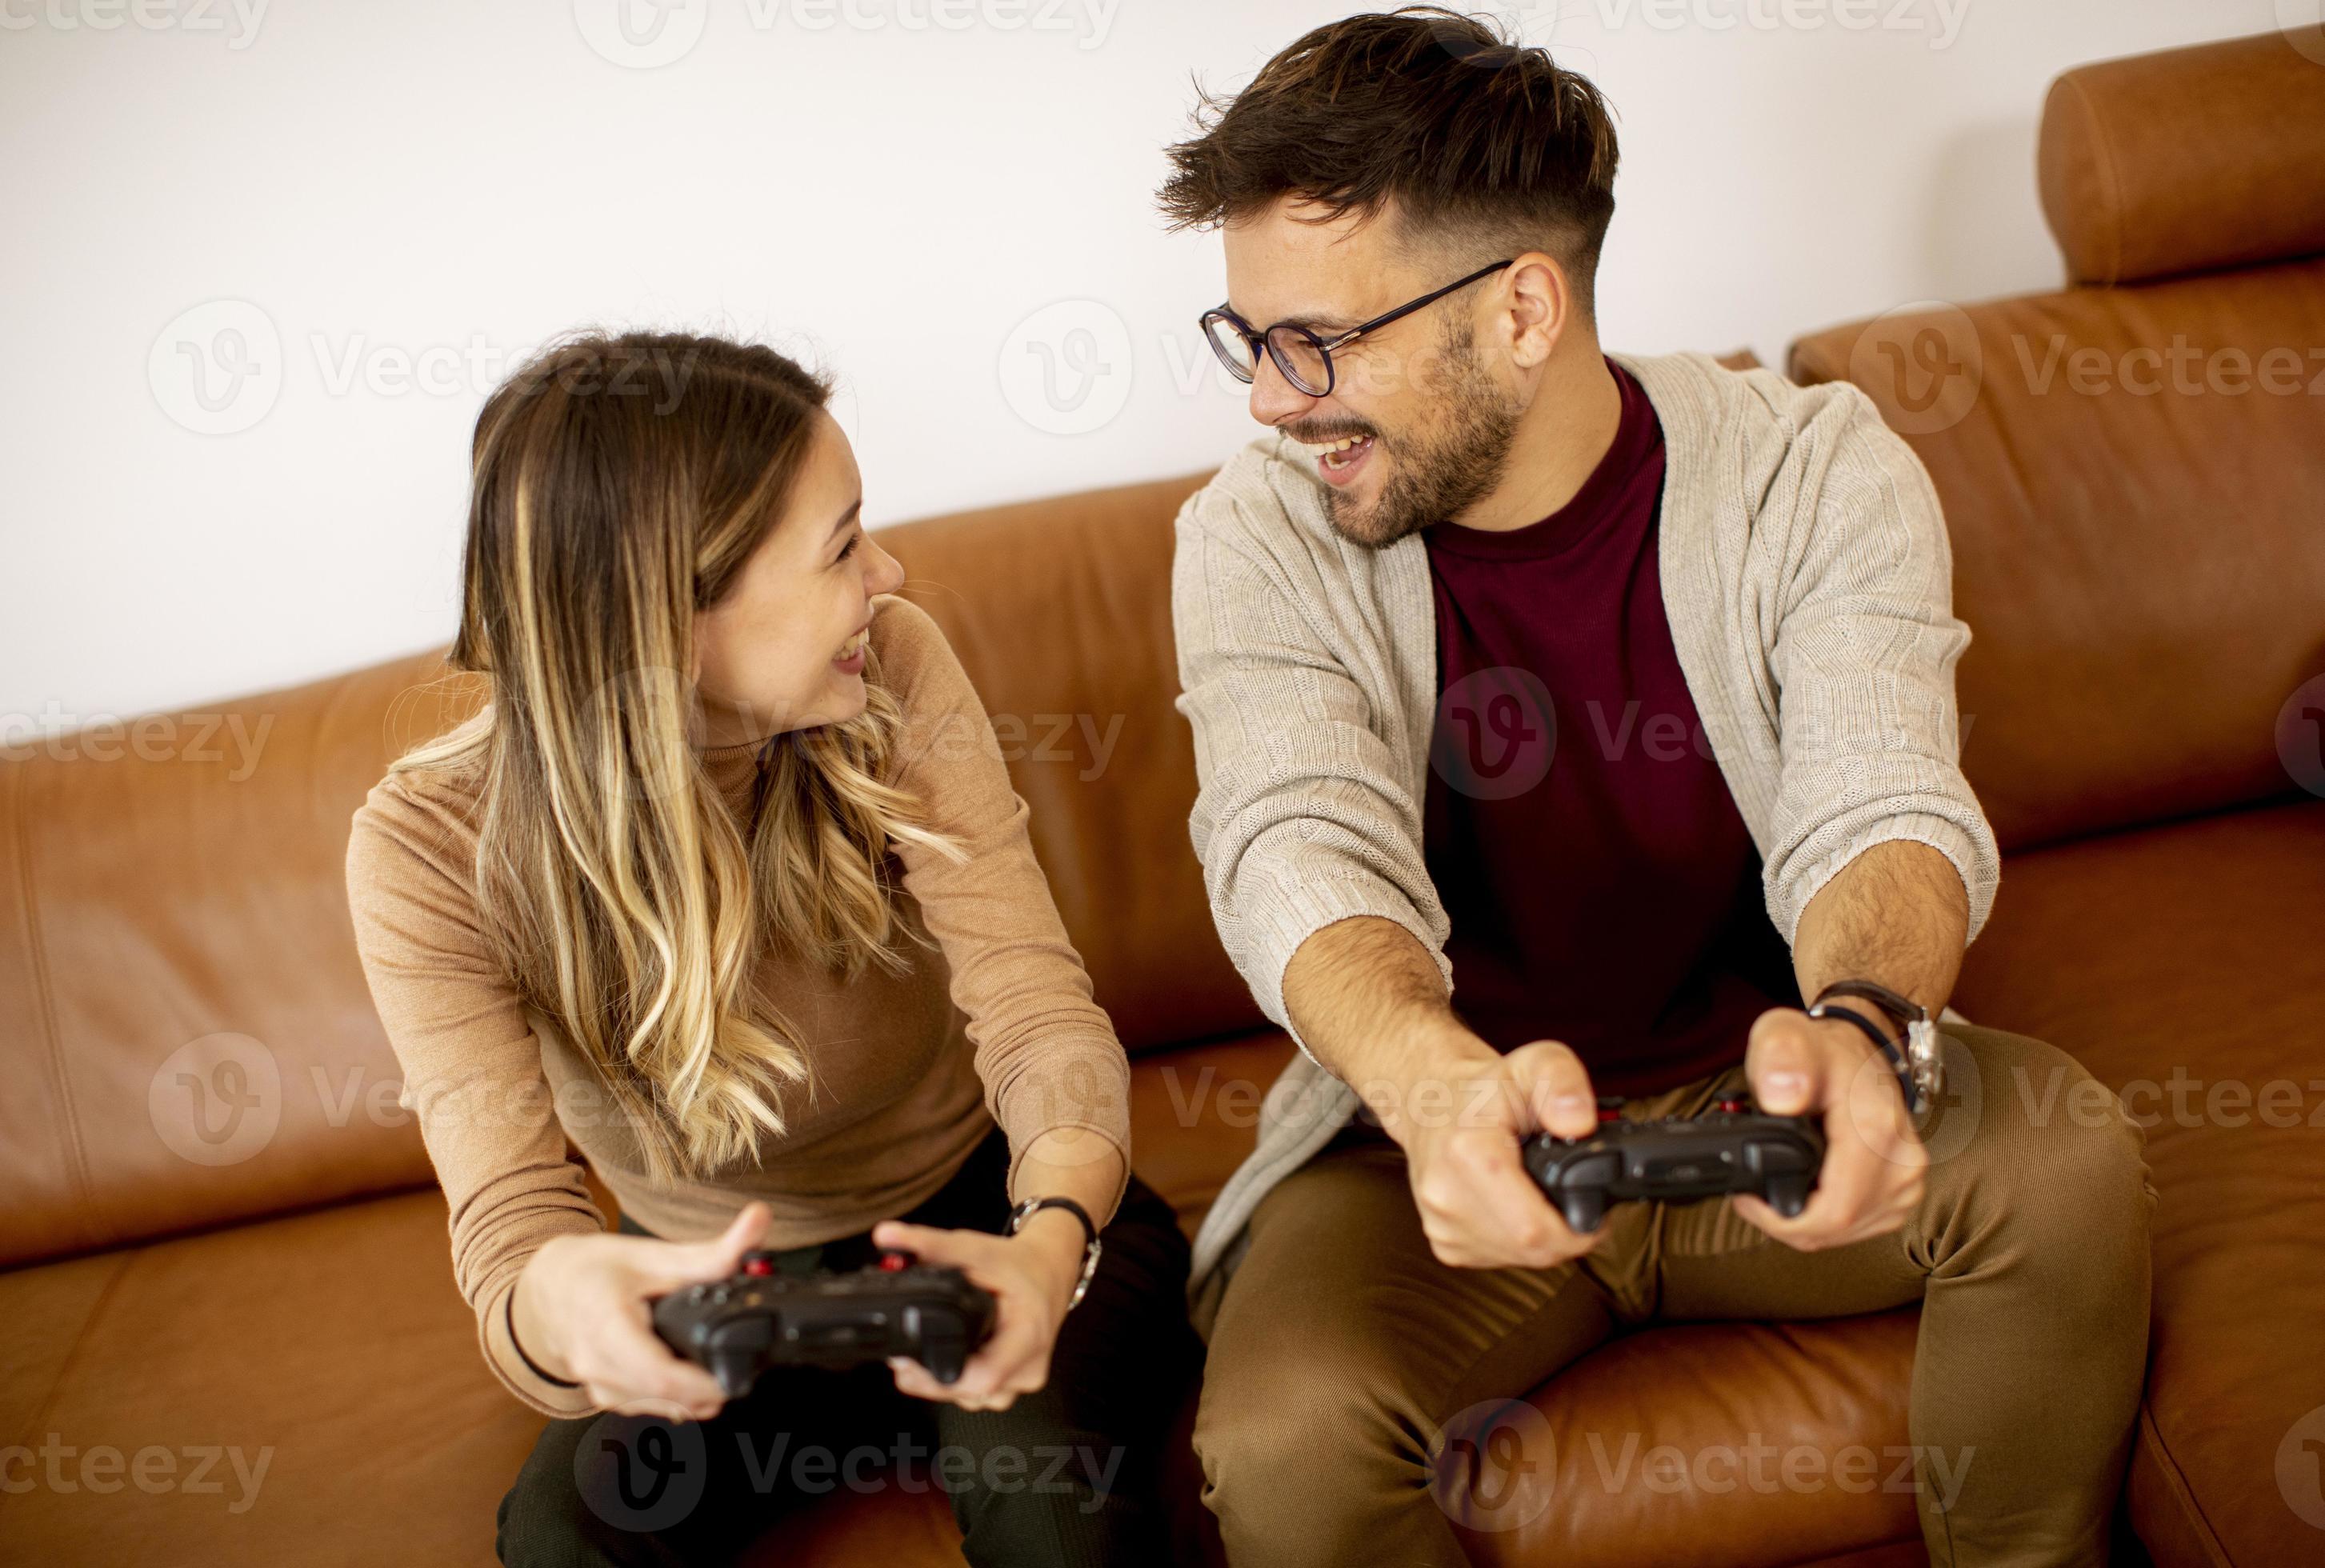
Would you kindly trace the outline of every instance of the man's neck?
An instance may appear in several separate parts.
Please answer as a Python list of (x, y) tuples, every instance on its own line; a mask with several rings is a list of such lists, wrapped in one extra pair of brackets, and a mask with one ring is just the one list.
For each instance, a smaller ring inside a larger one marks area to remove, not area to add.
[(1613, 445), (1621, 422), (1621, 391), (1596, 341), (1578, 344), (1548, 370), (1519, 422), (1501, 483), (1455, 519), (1460, 525), (1482, 531), (1506, 533), (1546, 519), (1573, 499)]

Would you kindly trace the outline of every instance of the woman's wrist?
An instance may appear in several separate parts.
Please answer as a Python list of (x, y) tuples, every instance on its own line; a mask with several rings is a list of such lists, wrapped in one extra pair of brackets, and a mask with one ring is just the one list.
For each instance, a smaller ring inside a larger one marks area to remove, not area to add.
[(527, 1260), (512, 1290), (507, 1311), (507, 1325), (513, 1344), (522, 1362), (545, 1380), (569, 1387), (579, 1387), (556, 1342), (535, 1306), (540, 1283), (537, 1267), (544, 1255), (565, 1239), (560, 1238), (544, 1244)]
[(1012, 1239), (1035, 1265), (1051, 1298), (1061, 1306), (1070, 1299), (1081, 1276), (1088, 1241), (1081, 1222), (1069, 1211), (1055, 1208), (1041, 1210), (1028, 1219)]

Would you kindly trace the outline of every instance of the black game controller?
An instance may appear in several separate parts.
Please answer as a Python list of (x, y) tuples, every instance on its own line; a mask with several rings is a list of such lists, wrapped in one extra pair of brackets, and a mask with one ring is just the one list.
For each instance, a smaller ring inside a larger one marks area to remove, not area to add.
[(1610, 1202), (1646, 1200), (1682, 1203), (1733, 1193), (1758, 1194), (1783, 1218), (1797, 1217), (1816, 1188), (1826, 1146), (1817, 1118), (1762, 1115), (1743, 1099), (1727, 1099), (1700, 1118), (1640, 1121), (1624, 1118), (1614, 1109), (1602, 1109), (1598, 1133), (1579, 1140), (1539, 1134), (1524, 1146), (1524, 1165), (1578, 1235), (1596, 1232)]
[(958, 1380), (968, 1358), (992, 1333), (996, 1300), (957, 1268), (919, 1265), (908, 1253), (886, 1252), (875, 1265), (854, 1272), (788, 1276), (776, 1271), (773, 1254), (755, 1251), (745, 1255), (742, 1272), (722, 1282), (696, 1285), (660, 1299), (653, 1304), (653, 1329), (672, 1351), (709, 1369), (729, 1398), (746, 1393), (761, 1371), (772, 1366), (809, 1366), (841, 1369), (900, 1355), (921, 1362), (940, 1384)]

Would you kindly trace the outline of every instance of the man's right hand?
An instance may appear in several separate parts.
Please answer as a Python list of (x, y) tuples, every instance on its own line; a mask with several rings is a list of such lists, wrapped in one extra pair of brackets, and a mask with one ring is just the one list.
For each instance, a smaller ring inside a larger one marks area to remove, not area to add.
[(1587, 1072), (1569, 1046), (1542, 1040), (1498, 1054), (1454, 1015), (1438, 962), (1414, 935), (1391, 919), (1356, 915), (1318, 929), (1296, 949), (1283, 976), (1284, 1007), (1316, 1060), (1368, 1102), (1407, 1155), (1411, 1187), (1433, 1254), (1449, 1266), (1551, 1268), (1591, 1250), (1596, 1238), (1575, 1235), (1523, 1167), (1521, 1143), (1538, 1131), (1580, 1138), (1597, 1130), (1597, 1104)]
[[(1383, 1124), (1406, 1152), (1412, 1190), (1432, 1253), (1450, 1266), (1548, 1268), (1591, 1251), (1598, 1236), (1574, 1233), (1524, 1167), (1520, 1146), (1537, 1131), (1579, 1138), (1597, 1130), (1596, 1099), (1584, 1065), (1569, 1047), (1555, 1041), (1538, 1041), (1497, 1056), (1466, 1053), (1442, 1062), (1397, 1092), (1398, 1106), (1384, 1107)], [(1422, 1113), (1431, 1097), (1417, 1088), (1433, 1081), (1452, 1085), (1450, 1111), (1436, 1116)]]

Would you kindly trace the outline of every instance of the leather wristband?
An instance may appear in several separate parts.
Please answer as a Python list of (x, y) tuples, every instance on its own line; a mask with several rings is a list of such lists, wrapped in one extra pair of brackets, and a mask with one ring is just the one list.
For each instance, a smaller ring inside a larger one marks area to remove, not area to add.
[(1942, 1090), (1945, 1074), (1937, 1026), (1927, 1008), (1911, 998), (1874, 981), (1848, 978), (1826, 986), (1817, 997), (1811, 1016), (1817, 1016), (1834, 997), (1854, 998), (1871, 1003), (1890, 1019), (1900, 1031), (1901, 1039), (1884, 1050), (1901, 1072), (1901, 1081), (1911, 1086), (1906, 1097), (1909, 1109), (1918, 1114)]
[(1083, 1266), (1066, 1309), (1070, 1312), (1081, 1302), (1097, 1270), (1103, 1248), (1098, 1227), (1085, 1208), (1076, 1201), (1061, 1195), (1027, 1198), (1015, 1206), (1009, 1217), (1006, 1234), (1014, 1237), (1033, 1216), (1045, 1209), (1055, 1208), (1066, 1211), (1079, 1220), (1085, 1233), (1086, 1246)]
[(1808, 1016), (1820, 1020), (1834, 1019), (1847, 1022), (1864, 1033), (1888, 1063), (1897, 1081), (1909, 1113), (1919, 1114), (1920, 1097), (1908, 1063), (1903, 1053), (1884, 1030), (1854, 1008), (1836, 1007), (1820, 1001), (1808, 1010)]

